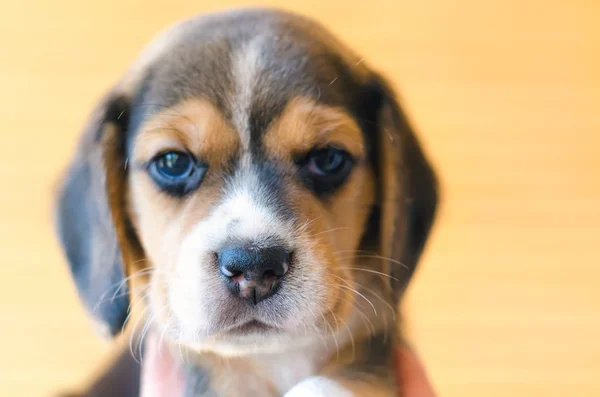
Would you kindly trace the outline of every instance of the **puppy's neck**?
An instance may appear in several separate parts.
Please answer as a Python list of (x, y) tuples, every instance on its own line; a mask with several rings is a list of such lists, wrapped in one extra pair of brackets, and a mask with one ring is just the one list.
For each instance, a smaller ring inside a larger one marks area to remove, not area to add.
[[(280, 396), (296, 384), (306, 378), (317, 374), (336, 354), (336, 345), (331, 336), (315, 339), (312, 343), (293, 346), (282, 352), (254, 353), (237, 356), (226, 356), (213, 353), (201, 353), (197, 355), (194, 365), (189, 367), (187, 375), (188, 388), (201, 389), (204, 394), (209, 389), (216, 395), (240, 395)], [(187, 395), (195, 395), (190, 391)], [(344, 340), (338, 343), (346, 344)]]

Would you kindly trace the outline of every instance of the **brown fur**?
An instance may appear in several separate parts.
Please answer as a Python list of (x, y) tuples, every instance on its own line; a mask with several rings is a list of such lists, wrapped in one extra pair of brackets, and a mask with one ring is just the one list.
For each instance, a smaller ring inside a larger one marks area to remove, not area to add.
[(365, 152), (362, 134), (358, 125), (345, 111), (320, 104), (310, 98), (298, 97), (291, 100), (273, 126), (267, 130), (263, 139), (268, 152), (273, 155), (285, 160), (291, 160), (292, 155), (305, 153), (314, 148), (319, 148), (332, 145), (346, 150), (359, 160), (364, 160)]

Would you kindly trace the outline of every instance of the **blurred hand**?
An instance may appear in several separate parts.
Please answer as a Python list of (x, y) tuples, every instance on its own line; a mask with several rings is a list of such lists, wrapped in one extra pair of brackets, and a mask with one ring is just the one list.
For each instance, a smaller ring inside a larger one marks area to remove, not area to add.
[(420, 361), (414, 352), (407, 347), (404, 347), (398, 350), (398, 368), (397, 375), (402, 388), (400, 394), (402, 397), (435, 397), (436, 395), (433, 390), (433, 388), (426, 375), (426, 373)]

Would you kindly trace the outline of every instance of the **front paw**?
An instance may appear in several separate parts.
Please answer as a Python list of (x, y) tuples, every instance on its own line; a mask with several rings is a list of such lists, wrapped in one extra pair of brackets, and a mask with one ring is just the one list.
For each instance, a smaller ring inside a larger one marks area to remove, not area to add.
[(306, 379), (299, 383), (287, 392), (283, 397), (356, 397), (355, 394), (337, 382), (329, 378), (321, 376), (314, 376)]

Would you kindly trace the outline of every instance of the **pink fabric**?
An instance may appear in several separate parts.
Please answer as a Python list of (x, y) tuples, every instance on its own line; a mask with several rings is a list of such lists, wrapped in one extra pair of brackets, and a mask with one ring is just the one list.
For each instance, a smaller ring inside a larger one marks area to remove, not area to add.
[(183, 395), (184, 387), (184, 377), (183, 370), (166, 346), (158, 344), (158, 339), (154, 336), (149, 336), (146, 342), (144, 355), (142, 362), (141, 387), (141, 397), (175, 397)]

